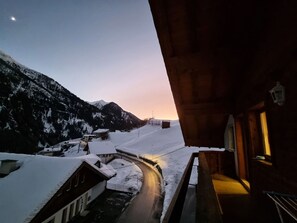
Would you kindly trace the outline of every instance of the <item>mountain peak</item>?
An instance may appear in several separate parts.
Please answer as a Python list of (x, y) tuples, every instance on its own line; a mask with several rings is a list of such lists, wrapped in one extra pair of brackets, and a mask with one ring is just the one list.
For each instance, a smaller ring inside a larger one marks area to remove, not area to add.
[(13, 63), (17, 63), (18, 64), (13, 58), (5, 53), (1, 50), (0, 51), (0, 59), (1, 59), (7, 62)]
[(99, 101), (90, 102), (91, 105), (93, 105), (98, 108), (101, 109), (106, 105), (110, 103), (103, 100), (97, 100)]

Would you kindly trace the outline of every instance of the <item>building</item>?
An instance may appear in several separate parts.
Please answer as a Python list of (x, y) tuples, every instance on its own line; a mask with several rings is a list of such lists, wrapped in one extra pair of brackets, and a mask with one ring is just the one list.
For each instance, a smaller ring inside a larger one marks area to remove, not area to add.
[(49, 147), (45, 148), (37, 153), (39, 154), (37, 155), (52, 156), (62, 156), (63, 154), (63, 152), (61, 146), (57, 147)]
[(93, 140), (91, 139), (98, 138), (98, 136), (94, 134), (87, 134), (83, 135), (83, 136), (81, 140), (85, 142), (88, 142)]
[(31, 155), (4, 153), (0, 153), (1, 164), (0, 169), (5, 170), (5, 174), (1, 174), (0, 183), (1, 198), (0, 201), (0, 210), (1, 222), (5, 223), (12, 222), (19, 223), (23, 222), (54, 223), (66, 222), (84, 211), (87, 205), (104, 191), (106, 186), (106, 181), (112, 177), (115, 173), (113, 170), (109, 170), (105, 165), (100, 164), (100, 159), (94, 155), (90, 155), (82, 157), (71, 158), (51, 157), (35, 155)]
[(112, 160), (117, 152), (112, 142), (104, 140), (105, 141), (98, 140), (94, 141), (88, 142), (88, 148), (87, 146), (88, 152), (88, 153), (97, 155), (101, 160), (103, 163), (107, 163)]
[(170, 128), (170, 120), (162, 120), (162, 126), (161, 124), (162, 128), (162, 129), (169, 128)]
[(101, 138), (103, 140), (108, 139), (109, 135), (109, 129), (98, 129), (94, 131), (93, 134), (96, 135), (97, 138)]
[[(297, 194), (297, 146), (295, 138), (297, 134), (297, 92), (296, 88), (297, 78), (297, 29), (297, 2), (292, 0), (284, 1), (254, 1), (207, 1), (149, 0), (152, 14), (181, 126), (186, 146), (193, 146), (227, 148), (224, 153), (200, 153), (199, 158), (202, 164), (205, 157), (208, 164), (210, 175), (219, 174), (230, 177), (240, 183), (247, 189), (249, 197), (253, 204), (262, 204), (252, 210), (268, 209), (263, 216), (264, 220), (277, 213), (272, 200), (265, 195), (264, 191), (275, 191), (282, 194)], [(216, 205), (207, 202), (207, 198), (212, 198), (210, 190), (202, 203), (197, 196), (198, 207), (196, 215), (202, 218), (202, 222), (218, 222), (220, 218), (210, 213)], [(218, 194), (221, 207), (223, 211), (222, 220), (228, 222), (237, 210), (241, 213), (246, 206), (234, 205), (230, 208), (224, 198)], [(198, 193), (203, 184), (211, 188), (214, 178), (207, 183), (205, 179), (198, 184)], [(251, 213), (253, 222), (261, 222), (255, 217), (257, 212)], [(177, 213), (173, 207), (172, 216)], [(239, 197), (239, 203), (245, 199)], [(202, 168), (200, 173), (206, 173)], [(183, 205), (177, 202), (176, 206)]]

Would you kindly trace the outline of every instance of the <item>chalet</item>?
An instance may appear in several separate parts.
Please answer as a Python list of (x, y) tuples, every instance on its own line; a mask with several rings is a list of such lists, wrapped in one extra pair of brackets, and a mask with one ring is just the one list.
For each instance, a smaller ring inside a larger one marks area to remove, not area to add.
[(101, 138), (103, 140), (108, 139), (109, 135), (109, 129), (98, 129), (94, 131), (93, 134), (96, 135), (97, 138)]
[(60, 147), (48, 147), (46, 148), (45, 148), (39, 152), (38, 151), (38, 155), (53, 156), (62, 156), (63, 152), (62, 154), (62, 148)]
[(87, 142), (92, 141), (93, 138), (98, 138), (98, 136), (94, 134), (85, 134), (84, 136), (83, 134), (82, 141)]
[[(297, 92), (296, 88), (297, 78), (297, 0), (282, 1), (274, 0), (209, 1), (149, 0), (151, 10), (161, 49), (186, 145), (191, 146), (226, 148), (225, 152), (201, 152), (192, 156), (199, 156), (199, 174), (197, 194), (197, 209), (196, 216), (197, 222), (277, 222), (279, 216), (272, 199), (267, 195), (267, 190), (280, 194), (297, 195), (297, 145), (296, 141), (297, 129)], [(180, 188), (163, 222), (175, 222), (179, 220), (187, 185), (187, 179), (180, 184)], [(282, 209), (283, 217), (291, 218)], [(185, 174), (185, 180), (190, 172), (190, 168)], [(296, 211), (291, 216), (297, 217)], [(237, 189), (243, 193), (237, 193)]]
[(97, 155), (101, 160), (104, 163), (106, 163), (112, 160), (117, 152), (112, 142), (108, 141), (107, 141), (95, 140), (97, 141), (88, 142), (88, 153)]
[(170, 128), (170, 120), (162, 120), (162, 125), (161, 123), (162, 129), (169, 128)]
[(66, 222), (84, 211), (87, 205), (105, 190), (107, 180), (111, 178), (115, 173), (114, 171), (109, 169), (104, 165), (100, 163), (100, 159), (94, 155), (90, 155), (82, 157), (70, 158), (51, 157), (35, 155), (31, 155), (4, 153), (0, 153), (1, 166), (0, 169), (5, 170), (5, 175), (1, 174), (0, 183), (1, 198), (0, 201), (0, 214), (1, 222), (10, 222), (19, 223), (23, 222), (54, 223)]
[(148, 124), (151, 125), (161, 125), (162, 123), (162, 121), (158, 119), (151, 118), (148, 120)]

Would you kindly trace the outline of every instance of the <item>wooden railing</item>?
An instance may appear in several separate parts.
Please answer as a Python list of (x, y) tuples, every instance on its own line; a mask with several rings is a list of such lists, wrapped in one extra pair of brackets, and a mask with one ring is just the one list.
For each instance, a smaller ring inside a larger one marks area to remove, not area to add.
[(200, 152), (199, 155), (198, 181), (197, 194), (197, 201), (196, 222), (220, 223), (222, 222), (222, 210), (216, 193), (213, 185), (211, 176), (206, 158), (204, 152)]
[(179, 222), (183, 208), (183, 206), (188, 187), (189, 182), (192, 170), (192, 168), (195, 157), (198, 157), (198, 153), (193, 153), (187, 165), (183, 175), (175, 193), (170, 204), (164, 217), (162, 222), (165, 223), (170, 222)]
[(192, 170), (193, 163), (195, 158), (198, 157), (199, 159), (198, 180), (197, 195), (197, 201), (196, 222), (222, 223), (221, 211), (219, 203), (212, 182), (211, 176), (210, 174), (204, 152), (199, 153), (193, 153), (189, 161), (179, 184), (171, 202), (165, 215), (162, 222), (165, 223), (180, 222), (181, 215), (187, 191)]

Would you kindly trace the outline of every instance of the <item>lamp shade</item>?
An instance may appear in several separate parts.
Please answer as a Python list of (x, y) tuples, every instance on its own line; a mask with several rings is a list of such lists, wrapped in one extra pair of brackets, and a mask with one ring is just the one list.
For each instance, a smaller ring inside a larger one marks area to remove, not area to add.
[(269, 91), (272, 97), (274, 103), (278, 104), (279, 105), (283, 105), (285, 101), (285, 90), (284, 86), (281, 85), (280, 82), (277, 82), (275, 87), (274, 87)]

